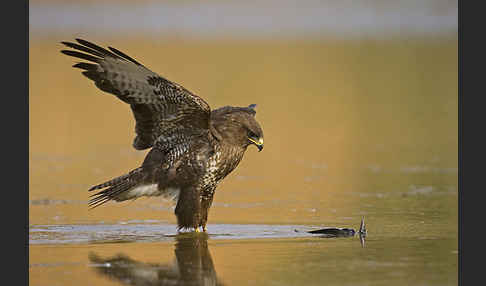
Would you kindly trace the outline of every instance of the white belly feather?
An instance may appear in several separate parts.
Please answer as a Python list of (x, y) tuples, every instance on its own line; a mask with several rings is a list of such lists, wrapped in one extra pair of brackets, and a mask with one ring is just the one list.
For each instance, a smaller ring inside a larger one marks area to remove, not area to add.
[(117, 196), (115, 200), (118, 201), (122, 201), (132, 199), (134, 199), (145, 196), (149, 197), (152, 196), (162, 196), (167, 199), (171, 199), (175, 201), (177, 200), (179, 195), (180, 189), (178, 188), (174, 188), (170, 187), (163, 190), (159, 190), (157, 184), (151, 184), (149, 185), (143, 185), (135, 187)]
[[(129, 190), (118, 195), (115, 199), (117, 201), (121, 201), (139, 198), (144, 196), (148, 197), (155, 196), (161, 196), (167, 199), (177, 201), (179, 197), (180, 189), (176, 188), (169, 187), (163, 190), (158, 190), (158, 184), (150, 184), (144, 185), (137, 186)], [(215, 185), (218, 181), (217, 177), (218, 167), (218, 163), (221, 156), (221, 152), (216, 152), (208, 161), (206, 167), (206, 174), (203, 176), (202, 181), (205, 185)]]

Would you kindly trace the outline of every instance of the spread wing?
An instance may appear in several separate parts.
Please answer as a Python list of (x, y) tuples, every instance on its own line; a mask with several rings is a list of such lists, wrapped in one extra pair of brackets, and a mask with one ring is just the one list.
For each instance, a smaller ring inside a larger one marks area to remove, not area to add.
[(190, 130), (192, 134), (201, 134), (209, 131), (210, 107), (204, 100), (179, 85), (160, 76), (124, 53), (112, 47), (105, 49), (82, 39), (76, 39), (77, 43), (67, 42), (61, 43), (75, 50), (61, 50), (64, 54), (88, 61), (78, 63), (72, 66), (84, 70), (82, 74), (94, 81), (95, 85), (103, 91), (113, 94), (131, 106), (136, 122), (135, 130), (137, 135), (133, 143), (135, 149), (142, 150), (153, 146), (155, 141), (161, 136), (173, 135), (180, 130)]

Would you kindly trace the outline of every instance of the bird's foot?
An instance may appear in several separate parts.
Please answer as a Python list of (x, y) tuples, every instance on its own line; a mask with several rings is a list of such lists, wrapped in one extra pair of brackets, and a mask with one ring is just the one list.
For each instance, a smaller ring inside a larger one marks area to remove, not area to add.
[(196, 226), (195, 231), (197, 233), (201, 232), (198, 226), (197, 228)]
[(203, 227), (202, 225), (203, 232), (207, 232), (207, 228), (205, 224)]

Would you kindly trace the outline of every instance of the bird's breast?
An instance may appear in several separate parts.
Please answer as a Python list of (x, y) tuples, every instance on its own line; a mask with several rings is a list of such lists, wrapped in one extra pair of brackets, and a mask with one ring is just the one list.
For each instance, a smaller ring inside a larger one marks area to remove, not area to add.
[(202, 182), (205, 187), (212, 186), (216, 185), (222, 178), (221, 177), (221, 152), (217, 151), (219, 152), (214, 152), (212, 156), (210, 156), (205, 165), (205, 170), (204, 174), (202, 178)]
[(230, 173), (234, 170), (240, 161), (244, 152), (237, 152), (238, 150), (229, 149), (227, 150), (216, 150), (209, 158), (206, 162), (205, 171), (204, 175), (202, 178), (202, 182), (205, 188), (211, 187), (215, 186)]

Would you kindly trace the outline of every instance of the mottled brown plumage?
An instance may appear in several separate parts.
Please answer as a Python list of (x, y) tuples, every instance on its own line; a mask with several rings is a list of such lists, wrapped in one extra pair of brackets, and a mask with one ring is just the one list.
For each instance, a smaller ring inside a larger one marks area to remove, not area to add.
[(215, 189), (220, 181), (236, 168), (250, 143), (256, 145), (260, 151), (263, 147), (263, 132), (255, 117), (255, 104), (245, 107), (236, 107), (226, 106), (212, 111), (204, 100), (181, 86), (158, 75), (124, 53), (112, 47), (106, 49), (84, 40), (76, 39), (77, 43), (61, 42), (74, 50), (61, 50), (64, 54), (89, 61), (78, 63), (72, 66), (83, 70), (82, 74), (93, 81), (97, 87), (103, 91), (113, 94), (131, 106), (136, 122), (134, 148), (140, 150), (151, 148), (141, 166), (126, 174), (95, 186), (88, 191), (102, 190), (92, 196), (89, 204), (94, 208), (111, 200), (120, 201), (146, 196), (160, 196), (173, 197), (178, 201), (175, 211), (179, 228), (193, 228), (197, 231), (200, 226), (206, 229), (209, 208), (211, 207)]

